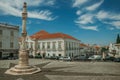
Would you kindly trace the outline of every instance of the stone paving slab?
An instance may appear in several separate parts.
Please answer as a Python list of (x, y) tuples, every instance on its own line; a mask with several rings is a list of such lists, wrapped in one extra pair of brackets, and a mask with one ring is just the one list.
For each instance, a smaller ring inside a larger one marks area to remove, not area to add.
[(32, 65), (36, 65), (45, 63), (50, 62), (52, 61), (50, 60), (38, 59), (29, 59), (29, 64)]
[[(28, 80), (120, 80), (120, 63), (110, 62), (67, 62), (51, 60), (37, 59), (31, 59), (29, 60), (30, 64), (31, 65), (35, 65), (41, 68), (42, 70), (43, 71), (32, 75), (28, 75), (14, 76), (8, 75), (3, 73), (7, 70), (8, 67), (9, 69), (9, 66), (13, 66), (18, 63), (18, 60), (0, 60), (0, 80), (15, 80), (19, 79)], [(14, 64), (9, 64), (12, 63)]]
[(58, 61), (54, 61), (50, 63), (43, 67), (44, 68), (48, 68), (61, 67), (70, 67), (78, 65), (75, 63), (77, 62), (68, 62)]
[(44, 75), (50, 80), (120, 80), (120, 77), (118, 76), (68, 76), (54, 75)]
[[(16, 60), (0, 60), (0, 68), (9, 68), (10, 64), (10, 63), (17, 64), (18, 64), (18, 59)], [(52, 62), (50, 60), (46, 60), (36, 59), (29, 59), (29, 65), (36, 65), (45, 63), (50, 62)]]
[(95, 73), (110, 74), (120, 74), (120, 69), (119, 71), (120, 67), (120, 63), (108, 62), (53, 62), (49, 64), (43, 67), (43, 68), (47, 68), (62, 67), (66, 67), (68, 68), (63, 68), (55, 70), (56, 71), (72, 72), (89, 73)]

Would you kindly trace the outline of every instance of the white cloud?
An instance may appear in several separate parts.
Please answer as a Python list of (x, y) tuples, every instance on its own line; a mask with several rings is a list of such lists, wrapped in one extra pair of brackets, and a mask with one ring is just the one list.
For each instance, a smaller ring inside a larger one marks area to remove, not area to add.
[[(113, 26), (113, 27), (108, 28), (111, 30), (114, 30), (114, 29), (120, 29), (120, 21), (110, 21), (110, 22), (104, 21), (103, 23)], [(114, 28), (113, 28), (114, 27)]]
[(81, 16), (75, 21), (75, 23), (84, 24), (93, 23), (94, 22), (93, 19), (94, 16), (91, 14), (85, 14)]
[(47, 20), (51, 21), (49, 20), (53, 20), (57, 17), (53, 17), (51, 16), (52, 14), (50, 11), (46, 10), (43, 11), (43, 10), (39, 12), (38, 11), (34, 11), (28, 12), (28, 16), (31, 18), (35, 18), (40, 19)]
[(79, 9), (76, 13), (78, 15), (80, 15), (82, 13)]
[(49, 0), (51, 1), (45, 0), (33, 0), (35, 1), (31, 0), (1, 0), (0, 2), (2, 2), (6, 4), (6, 3), (11, 6), (14, 7), (18, 8), (22, 8), (23, 3), (26, 2), (28, 6), (45, 6), (54, 5), (55, 0)]
[(108, 13), (104, 11), (99, 11), (96, 16), (99, 20), (108, 18), (109, 13)]
[(83, 29), (96, 31), (99, 31), (97, 26), (80, 26), (82, 25), (78, 26)]
[[(96, 18), (98, 18), (101, 22), (115, 27), (115, 29), (120, 29), (120, 14), (112, 13), (103, 11), (99, 11), (97, 15), (96, 14)], [(109, 20), (109, 22), (107, 21), (105, 20)], [(110, 31), (112, 29), (113, 30), (111, 27)]]
[(120, 20), (120, 14), (113, 14), (109, 15), (110, 18), (108, 19), (119, 20)]
[[(79, 10), (76, 11), (76, 15), (80, 16), (76, 19), (78, 20), (75, 20), (75, 22), (79, 27), (83, 29), (90, 30), (99, 31), (98, 28), (98, 26), (88, 26), (88, 24), (90, 24), (94, 25), (95, 21), (94, 20), (95, 16), (96, 18), (95, 14), (89, 12), (86, 14), (81, 15), (81, 13), (83, 13), (85, 9), (89, 10), (90, 11), (94, 10), (100, 6), (103, 2), (105, 0), (100, 1), (99, 3), (93, 4), (93, 5), (88, 7), (84, 6), (84, 7), (81, 11)], [(78, 9), (79, 9), (81, 5), (86, 4), (87, 4), (89, 0), (74, 0), (73, 7), (78, 7)]]
[[(48, 6), (53, 5), (55, 0), (47, 1), (49, 0), (33, 0), (35, 1), (31, 0), (1, 0), (0, 3), (0, 11), (2, 11), (2, 13), (0, 13), (1, 14), (6, 15), (10, 15), (14, 16), (21, 17), (22, 9), (21, 11), (23, 4), (24, 1), (27, 2), (27, 6), (31, 6), (35, 7), (40, 5), (44, 5)], [(52, 16), (52, 12), (51, 12), (48, 10), (42, 10), (40, 11), (28, 11), (28, 17), (31, 18), (35, 18), (45, 20), (49, 20), (47, 21), (53, 20), (56, 18)]]
[(98, 31), (98, 26), (85, 26), (88, 25), (89, 23), (93, 24), (94, 23), (94, 19), (92, 18), (94, 18), (94, 14), (88, 14), (90, 13), (79, 16), (77, 20), (75, 22), (80, 28), (88, 30)]
[[(76, 15), (78, 15), (78, 17), (75, 21), (75, 23), (79, 25), (80, 27), (82, 24), (82, 27), (80, 28), (85, 29), (94, 30), (98, 31), (98, 27), (100, 26), (95, 27), (97, 26), (89, 26), (86, 25), (92, 24), (93, 25), (94, 25), (94, 22), (95, 24), (98, 20), (102, 23), (99, 23), (103, 25), (104, 24), (108, 24), (110, 27), (109, 29), (112, 30), (116, 29), (120, 29), (120, 14), (119, 13), (104, 11), (105, 10), (101, 10), (98, 12), (93, 13), (95, 12), (91, 12), (97, 9), (97, 8), (101, 6), (104, 1), (105, 0), (99, 0), (101, 1), (93, 4), (94, 5), (88, 6), (87, 7), (88, 0), (72, 0), (74, 1), (73, 6), (74, 7), (78, 7), (78, 10), (76, 11)], [(82, 15), (81, 13), (84, 13), (87, 9), (88, 12), (87, 13)], [(80, 10), (81, 5), (84, 5), (84, 7)], [(83, 27), (86, 26), (88, 26), (87, 27)], [(90, 3), (90, 0), (89, 1)], [(106, 22), (107, 20), (107, 23)]]
[(86, 7), (87, 10), (92, 11), (97, 9), (104, 1), (105, 0), (101, 0), (101, 1), (88, 7)]
[(83, 4), (89, 0), (73, 0), (73, 7), (79, 7)]
[(112, 20), (120, 20), (120, 14), (112, 13), (101, 10), (101, 11), (98, 12), (96, 16), (99, 20), (109, 19)]
[(51, 0), (47, 2), (46, 5), (54, 5), (55, 1), (56, 0)]
[(114, 21), (110, 23), (114, 26), (115, 26), (116, 29), (120, 29), (120, 21)]
[(10, 15), (19, 16), (22, 14), (20, 14), (21, 12), (21, 10), (15, 8), (7, 4), (5, 4), (1, 2), (0, 3), (0, 9), (3, 13), (0, 14)]
[(109, 30), (114, 30), (114, 28), (112, 27), (110, 27)]

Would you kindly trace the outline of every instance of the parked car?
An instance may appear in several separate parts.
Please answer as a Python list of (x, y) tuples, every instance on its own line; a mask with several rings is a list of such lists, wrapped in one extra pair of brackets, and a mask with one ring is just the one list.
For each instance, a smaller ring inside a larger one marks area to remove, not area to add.
[(76, 56), (75, 55), (74, 60), (80, 61), (79, 60), (83, 61), (87, 60), (87, 57), (84, 55), (78, 55), (80, 56)]
[(29, 58), (33, 58), (33, 55), (29, 55)]
[(104, 60), (107, 61), (114, 61), (115, 58), (111, 56), (106, 56)]
[(50, 59), (53, 60), (57, 60), (57, 56), (51, 56)]
[(9, 59), (9, 56), (5, 56), (1, 58), (4, 60)]
[(102, 56), (100, 55), (94, 55), (90, 57), (89, 56), (88, 60), (101, 60), (102, 58)]
[(59, 56), (59, 60), (63, 60), (65, 58), (61, 56), (60, 58)]
[(35, 55), (35, 58), (42, 58), (42, 56), (40, 55)]
[(70, 61), (73, 60), (69, 57), (64, 57), (63, 60), (66, 61)]
[(45, 59), (50, 59), (51, 57), (50, 56), (46, 56)]
[(13, 60), (18, 59), (17, 55), (16, 57), (8, 57), (9, 60)]
[(115, 62), (120, 62), (120, 56), (119, 58), (115, 58), (114, 61)]

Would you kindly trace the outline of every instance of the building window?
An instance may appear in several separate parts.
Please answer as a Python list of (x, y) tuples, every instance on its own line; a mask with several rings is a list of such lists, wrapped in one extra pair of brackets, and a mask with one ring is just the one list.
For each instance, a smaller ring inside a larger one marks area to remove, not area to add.
[(71, 45), (69, 41), (69, 50), (71, 50)]
[(40, 49), (40, 41), (38, 44), (38, 49)]
[(0, 48), (2, 48), (2, 42), (0, 42)]
[(30, 48), (33, 48), (33, 43), (31, 41)]
[(42, 45), (42, 49), (45, 49), (45, 43), (43, 41)]
[(71, 57), (71, 53), (69, 53), (69, 57)]
[(12, 36), (14, 36), (14, 32), (12, 30), (10, 34)]
[(68, 50), (68, 45), (66, 41), (65, 46), (66, 50)]
[(48, 56), (51, 56), (49, 54), (48, 52)]
[(47, 42), (47, 49), (50, 49), (50, 42)]
[(61, 44), (63, 42), (59, 41), (58, 44), (58, 49), (61, 50), (62, 49)]
[(74, 43), (72, 41), (72, 50), (74, 50)]
[(13, 48), (13, 42), (10, 42), (10, 48)]
[(53, 58), (54, 57), (57, 55), (53, 54)]
[(4, 34), (3, 33), (2, 29), (1, 31), (0, 29), (0, 35)]
[(57, 49), (56, 48), (56, 42), (53, 42), (53, 50)]

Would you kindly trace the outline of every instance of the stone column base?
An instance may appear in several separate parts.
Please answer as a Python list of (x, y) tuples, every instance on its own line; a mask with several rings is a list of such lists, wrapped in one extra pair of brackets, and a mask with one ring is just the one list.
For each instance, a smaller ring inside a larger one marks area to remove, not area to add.
[(42, 70), (38, 67), (34, 66), (21, 66), (17, 65), (9, 69), (5, 72), (5, 74), (16, 75), (24, 75), (33, 74), (41, 71)]

